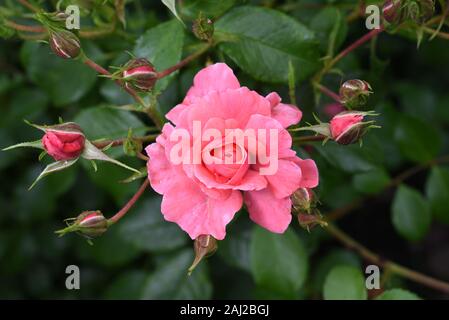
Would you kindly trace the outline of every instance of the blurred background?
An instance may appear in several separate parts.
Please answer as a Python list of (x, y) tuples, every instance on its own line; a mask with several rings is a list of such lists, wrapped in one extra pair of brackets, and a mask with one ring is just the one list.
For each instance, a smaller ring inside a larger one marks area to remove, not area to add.
[[(97, 173), (86, 160), (68, 169), (45, 178), (29, 192), (28, 187), (50, 160), (48, 156), (38, 162), (39, 152), (31, 149), (18, 149), (0, 153), (0, 298), (7, 299), (212, 299), (226, 298), (321, 299), (330, 282), (329, 275), (336, 267), (347, 266), (357, 274), (347, 282), (350, 290), (359, 288), (367, 262), (337, 241), (321, 226), (306, 232), (294, 219), (286, 235), (272, 235), (251, 223), (243, 209), (228, 227), (226, 240), (220, 242), (217, 253), (205, 261), (188, 277), (186, 271), (193, 259), (192, 241), (175, 224), (164, 221), (160, 212), (160, 197), (149, 189), (129, 214), (92, 245), (75, 233), (58, 238), (53, 231), (64, 227), (64, 219), (76, 216), (84, 210), (99, 210), (111, 217), (134, 193), (142, 182), (120, 183), (130, 175), (125, 169), (99, 162)], [(354, 239), (383, 257), (444, 281), (449, 281), (449, 169), (447, 165), (449, 110), (449, 40), (424, 36), (418, 48), (416, 30), (411, 28), (393, 34), (384, 32), (376, 40), (357, 49), (337, 65), (339, 72), (324, 77), (322, 83), (337, 93), (342, 81), (358, 78), (370, 82), (374, 92), (365, 108), (381, 114), (376, 120), (382, 128), (369, 131), (362, 145), (340, 146), (332, 141), (323, 146), (319, 142), (297, 146), (302, 157), (312, 157), (318, 164), (321, 180), (317, 192), (321, 202), (319, 209)], [(110, 108), (134, 102), (110, 80), (101, 77), (80, 62), (60, 59), (51, 52), (47, 44), (34, 40), (32, 33), (10, 32), (2, 27), (0, 44), (0, 148), (42, 137), (40, 132), (24, 123), (22, 119), (41, 124), (57, 123), (59, 117), (80, 124), (90, 139), (126, 137), (129, 127), (137, 135), (143, 135), (151, 124), (144, 114)], [(150, 56), (160, 71), (174, 64), (199, 44), (189, 29), (200, 11), (218, 21), (243, 4), (282, 12), (314, 32), (319, 59), (329, 53), (327, 44), (333, 40), (335, 54), (367, 32), (364, 17), (347, 18), (355, 13), (360, 2), (314, 0), (292, 1), (186, 0), (178, 2), (178, 13), (186, 24), (184, 29), (161, 1), (125, 1), (126, 29), (118, 23), (114, 30), (93, 39), (82, 37), (82, 46), (89, 56), (102, 66), (119, 66), (129, 59), (127, 51)], [(232, 46), (218, 45), (166, 81), (156, 100), (164, 113), (182, 100), (196, 72), (209, 61), (225, 61), (233, 68), (241, 83), (264, 94), (277, 90), (285, 101), (289, 101), (289, 86), (283, 81), (273, 84), (254, 75), (239, 59)], [(115, 14), (114, 1), (29, 1), (50, 10), (76, 2), (83, 8), (81, 26), (106, 28)], [(310, 82), (312, 72), (295, 81), (296, 102), (311, 123), (314, 112), (324, 121), (330, 120), (332, 100), (324, 96), (317, 100)], [(394, 274), (383, 274), (382, 289), (401, 288), (427, 299), (446, 299), (449, 295), (402, 278)], [(0, 0), (0, 18), (35, 26), (29, 10), (16, 1)], [(81, 273), (81, 289), (66, 290), (67, 265), (78, 265)], [(120, 147), (110, 151), (111, 155), (136, 168), (145, 167), (143, 161), (125, 155)], [(367, 1), (381, 5), (383, 1)]]

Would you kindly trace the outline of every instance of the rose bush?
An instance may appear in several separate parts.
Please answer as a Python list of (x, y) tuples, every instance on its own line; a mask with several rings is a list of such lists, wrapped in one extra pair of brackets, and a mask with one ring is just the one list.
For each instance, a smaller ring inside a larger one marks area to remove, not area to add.
[[(329, 299), (390, 299), (445, 298), (449, 292), (446, 243), (447, 237), (449, 181), (446, 128), (449, 121), (447, 109), (448, 4), (444, 1), (420, 0), (373, 1), (220, 0), (148, 1), (91, 0), (87, 1), (0, 0), (0, 147), (0, 172), (4, 183), (0, 184), (0, 298), (208, 299), (212, 298)], [(66, 290), (63, 277), (68, 263), (80, 266), (82, 290)], [(68, 6), (79, 6), (80, 29), (72, 28), (78, 17)]]

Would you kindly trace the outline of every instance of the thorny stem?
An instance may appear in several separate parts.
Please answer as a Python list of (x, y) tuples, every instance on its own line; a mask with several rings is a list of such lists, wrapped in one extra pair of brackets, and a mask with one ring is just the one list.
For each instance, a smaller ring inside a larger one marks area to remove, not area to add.
[(423, 29), (426, 33), (431, 34), (436, 34), (436, 36), (441, 38), (444, 39), (449, 40), (449, 33), (444, 32), (435, 30), (431, 28), (427, 27), (423, 27)]
[(145, 179), (144, 183), (142, 184), (138, 190), (123, 208), (118, 211), (115, 215), (108, 220), (109, 224), (114, 224), (122, 218), (132, 207), (140, 197), (148, 186), (149, 184), (149, 180)]
[(365, 247), (334, 225), (330, 223), (325, 229), (335, 238), (349, 248), (357, 253), (366, 260), (379, 266), (388, 271), (396, 274), (415, 282), (434, 289), (447, 293), (449, 293), (449, 283), (436, 279), (413, 270), (398, 264), (392, 261), (383, 259), (382, 257)]
[(333, 92), (333, 91), (326, 87), (320, 84), (315, 84), (316, 88), (322, 92), (324, 94), (331, 98), (335, 101), (339, 103), (341, 103), (341, 100), (339, 95)]
[[(129, 94), (133, 97), (135, 101), (141, 105), (147, 110), (148, 114), (153, 121), (156, 126), (160, 129), (162, 126), (164, 121), (157, 111), (156, 111), (154, 107), (148, 106), (146, 104), (143, 100), (138, 94), (138, 93), (131, 88), (125, 86), (123, 82), (119, 80), (114, 81), (125, 90)], [(111, 76), (110, 72), (105, 69), (87, 57), (83, 57), (83, 61), (85, 64), (99, 73), (107, 76)]]

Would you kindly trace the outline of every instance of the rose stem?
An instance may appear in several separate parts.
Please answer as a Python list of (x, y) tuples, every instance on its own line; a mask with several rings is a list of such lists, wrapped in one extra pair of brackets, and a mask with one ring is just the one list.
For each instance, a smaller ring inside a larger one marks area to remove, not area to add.
[(114, 224), (122, 218), (132, 207), (140, 197), (148, 186), (149, 185), (149, 181), (146, 177), (145, 180), (138, 190), (123, 208), (118, 211), (114, 216), (107, 220), (110, 224)]
[(341, 101), (339, 95), (335, 93), (331, 90), (324, 86), (320, 84), (315, 84), (316, 88), (320, 90), (323, 93), (334, 100), (335, 101), (339, 103), (341, 103)]
[(207, 51), (210, 47), (210, 45), (209, 45), (193, 53), (182, 60), (178, 63), (174, 65), (163, 71), (159, 72), (157, 76), (158, 78), (159, 79), (169, 75), (174, 72), (188, 64), (195, 59), (200, 56)]
[[(130, 88), (125, 86), (121, 80), (114, 81), (125, 90), (129, 94), (133, 97), (135, 101), (142, 105), (147, 111), (149, 116), (157, 127), (161, 129), (164, 121), (157, 111), (152, 107), (147, 107), (145, 103), (141, 97), (134, 90)], [(109, 76), (111, 75), (110, 72), (105, 69), (93, 61), (89, 57), (83, 57), (83, 62), (91, 68), (101, 74)]]
[[(109, 140), (101, 140), (92, 142), (96, 147), (101, 149), (107, 146), (111, 145), (111, 147), (119, 146), (123, 144), (126, 140), (126, 138), (119, 138), (121, 139)], [(137, 140), (143, 142), (151, 142), (155, 140), (157, 136), (157, 134), (151, 134), (146, 136), (140, 137), (133, 137), (134, 140)]]
[(39, 26), (31, 26), (19, 24), (9, 20), (5, 20), (5, 25), (16, 30), (21, 31), (37, 33), (42, 33), (46, 31), (43, 27)]
[(444, 282), (405, 267), (389, 260), (385, 260), (377, 254), (371, 251), (355, 240), (331, 223), (329, 223), (325, 229), (339, 241), (349, 248), (357, 253), (366, 260), (379, 266), (385, 269), (385, 271), (389, 271), (408, 279), (434, 289), (448, 293), (449, 293), (449, 283)]
[(19, 0), (19, 4), (20, 3), (24, 6), (28, 8), (28, 9), (32, 11), (37, 12), (39, 11), (39, 9), (30, 4), (27, 0)]
[(327, 137), (320, 135), (312, 135), (314, 136), (309, 136), (293, 137), (293, 141), (296, 142), (311, 142), (318, 141), (322, 141)]

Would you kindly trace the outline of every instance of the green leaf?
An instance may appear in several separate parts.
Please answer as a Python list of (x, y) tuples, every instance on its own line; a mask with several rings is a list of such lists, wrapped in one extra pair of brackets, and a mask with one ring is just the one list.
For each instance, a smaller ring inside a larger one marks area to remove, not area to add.
[(432, 169), (427, 181), (426, 186), (426, 196), (429, 201), (433, 215), (439, 220), (449, 225), (449, 208), (448, 204), (449, 194), (449, 169), (435, 166)]
[(222, 0), (218, 1), (214, 0), (185, 0), (180, 8), (182, 15), (187, 17), (192, 20), (197, 18), (201, 12), (208, 18), (217, 18), (232, 7), (238, 0)]
[(441, 139), (439, 133), (434, 127), (420, 119), (407, 115), (403, 115), (400, 119), (400, 121), (396, 128), (395, 134), (395, 138), (403, 155), (413, 162), (424, 163), (430, 161), (438, 154), (441, 143)]
[(246, 223), (240, 222), (241, 223), (232, 224), (229, 228), (227, 232), (232, 235), (219, 242), (219, 249), (216, 254), (220, 255), (227, 264), (241, 269), (250, 273), (251, 269), (250, 253), (251, 247), (251, 231), (252, 229), (248, 227)]
[(90, 140), (95, 140), (103, 138), (111, 139), (126, 138), (129, 129), (131, 128), (135, 136), (144, 135), (145, 133), (145, 124), (137, 117), (133, 113), (128, 111), (124, 111), (108, 107), (93, 107), (82, 111), (75, 117), (74, 121), (82, 127), (85, 134)]
[(361, 262), (359, 257), (353, 252), (342, 249), (333, 250), (321, 259), (313, 270), (312, 282), (312, 286), (313, 290), (317, 293), (321, 293), (323, 286), (325, 280), (330, 271), (335, 267), (341, 265), (346, 265), (361, 268)]
[(313, 19), (310, 26), (316, 33), (316, 35), (320, 42), (320, 47), (321, 51), (326, 53), (328, 57), (334, 56), (336, 51), (343, 43), (346, 37), (348, 30), (348, 26), (341, 11), (335, 7), (326, 7), (317, 14)]
[(122, 273), (116, 278), (111, 281), (113, 281), (109, 286), (104, 294), (106, 299), (135, 300), (139, 299), (142, 293), (144, 282), (147, 276), (145, 272), (137, 270), (129, 271), (127, 269), (126, 273)]
[[(74, 121), (82, 127), (85, 134), (91, 141), (102, 139), (117, 139), (126, 137), (129, 129), (131, 128), (135, 136), (143, 136), (146, 132), (146, 126), (141, 120), (131, 112), (107, 107), (93, 107), (82, 111), (75, 117)], [(124, 154), (122, 148), (113, 148), (110, 153), (111, 157), (116, 158)]]
[[(147, 58), (155, 67), (157, 71), (162, 71), (174, 65), (180, 61), (182, 53), (184, 38), (184, 31), (181, 25), (175, 20), (171, 20), (148, 30), (137, 40), (134, 50), (135, 57)], [(156, 92), (164, 90), (177, 72), (176, 72), (157, 81), (155, 88)]]
[(56, 106), (61, 106), (76, 102), (84, 96), (94, 85), (97, 79), (97, 73), (77, 60), (68, 60), (62, 59), (52, 54), (48, 46), (41, 43), (33, 42), (25, 42), (21, 52), (22, 60), (29, 78), (38, 86), (46, 92)]
[(305, 249), (296, 234), (289, 230), (285, 233), (281, 235), (273, 233), (259, 227), (254, 227), (251, 242), (251, 268), (252, 274), (257, 285), (265, 289), (274, 291), (286, 297), (294, 298), (305, 281), (308, 270), (308, 257)]
[(219, 48), (227, 55), (242, 69), (258, 80), (275, 83), (288, 83), (289, 60), (291, 61), (298, 81), (303, 80), (317, 70), (320, 66), (318, 44), (312, 31), (289, 16), (274, 10), (258, 7), (245, 6), (235, 8), (218, 20), (215, 26), (215, 37), (220, 43)]
[(431, 215), (429, 205), (427, 202), (419, 192), (406, 186), (401, 185), (398, 189), (395, 195), (392, 206), (392, 223), (400, 235), (411, 241), (419, 241), (425, 236), (429, 229), (431, 221)]
[(387, 172), (383, 168), (379, 168), (374, 170), (362, 173), (356, 174), (353, 178), (353, 182), (355, 189), (359, 192), (366, 194), (376, 194), (380, 192), (387, 186), (390, 181), (390, 178)]
[(153, 197), (138, 203), (137, 207), (133, 210), (133, 214), (122, 221), (118, 226), (121, 237), (126, 241), (143, 250), (154, 251), (161, 251), (174, 249), (184, 245), (187, 239), (184, 232), (176, 225), (165, 220), (161, 212), (161, 197)]
[(76, 159), (68, 160), (64, 160), (55, 162), (48, 165), (46, 167), (40, 174), (32, 184), (29, 188), (29, 190), (31, 190), (39, 180), (50, 174), (58, 171), (63, 170), (71, 166), (76, 162), (77, 162), (78, 158), (74, 158)]
[(173, 14), (183, 25), (184, 23), (180, 17), (179, 16), (176, 9), (176, 0), (161, 0), (162, 2)]
[(421, 298), (415, 294), (409, 291), (402, 289), (397, 288), (395, 289), (391, 289), (384, 292), (375, 299), (377, 300), (421, 300)]
[(329, 273), (324, 283), (323, 290), (323, 295), (325, 300), (367, 300), (367, 291), (365, 285), (365, 279), (360, 269), (352, 266), (344, 266), (340, 265), (333, 268)]
[(144, 299), (187, 299), (191, 300), (198, 299), (209, 299), (212, 294), (212, 288), (207, 271), (206, 264), (204, 261), (189, 277), (187, 274), (187, 270), (192, 262), (193, 258), (192, 250), (189, 249), (174, 253), (172, 257), (161, 264), (151, 276), (146, 280), (142, 297)]

